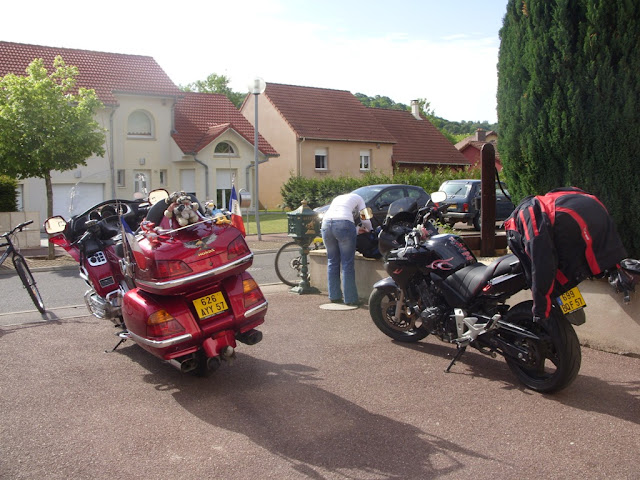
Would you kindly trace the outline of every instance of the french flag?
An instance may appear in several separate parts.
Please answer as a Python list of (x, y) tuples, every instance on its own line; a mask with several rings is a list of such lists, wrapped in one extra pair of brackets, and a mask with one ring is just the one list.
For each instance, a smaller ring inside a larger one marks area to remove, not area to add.
[(123, 215), (120, 217), (123, 233), (123, 241), (126, 241), (133, 255), (135, 261), (137, 265), (140, 269), (146, 269), (146, 258), (137, 240), (135, 235), (128, 224), (126, 222)]
[(243, 223), (241, 211), (235, 187), (232, 183), (232, 188), (230, 200), (228, 209), (231, 213), (231, 224), (241, 232), (243, 236), (246, 236), (245, 228)]

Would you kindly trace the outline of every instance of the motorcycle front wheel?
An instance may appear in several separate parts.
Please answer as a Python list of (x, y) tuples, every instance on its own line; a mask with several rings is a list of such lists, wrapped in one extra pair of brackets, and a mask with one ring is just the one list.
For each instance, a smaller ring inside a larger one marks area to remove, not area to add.
[(410, 343), (419, 341), (427, 336), (428, 332), (421, 327), (415, 327), (408, 316), (402, 314), (400, 318), (396, 318), (396, 307), (399, 296), (398, 290), (380, 289), (374, 288), (369, 299), (369, 310), (371, 318), (378, 329), (391, 338), (398, 341)]
[(517, 305), (506, 314), (505, 321), (522, 327), (539, 336), (540, 340), (514, 338), (507, 332), (498, 332), (504, 339), (530, 352), (527, 360), (504, 357), (511, 370), (524, 385), (533, 390), (543, 393), (551, 393), (564, 389), (574, 381), (578, 374), (581, 364), (581, 352), (578, 337), (568, 320), (555, 307), (552, 311), (551, 317), (542, 324), (533, 322), (531, 300)]

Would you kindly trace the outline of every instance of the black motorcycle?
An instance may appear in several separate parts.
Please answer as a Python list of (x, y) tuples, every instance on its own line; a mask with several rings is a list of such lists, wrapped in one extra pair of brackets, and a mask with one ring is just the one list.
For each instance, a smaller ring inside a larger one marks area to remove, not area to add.
[[(446, 369), (447, 373), (469, 346), (490, 356), (502, 355), (512, 371), (524, 385), (538, 392), (553, 392), (568, 387), (577, 376), (581, 363), (580, 344), (568, 317), (556, 303), (549, 318), (543, 322), (533, 322), (532, 301), (525, 301), (511, 307), (506, 301), (518, 292), (529, 288), (518, 258), (511, 254), (500, 257), (489, 265), (481, 264), (459, 236), (451, 234), (438, 234), (434, 223), (442, 216), (437, 204), (447, 197), (443, 192), (435, 192), (425, 206), (420, 209), (412, 199), (401, 199), (391, 205), (379, 236), (379, 250), (383, 255), (385, 268), (390, 276), (376, 283), (369, 299), (369, 312), (376, 326), (392, 339), (403, 342), (416, 342), (430, 334), (438, 336), (443, 341), (456, 344), (458, 351)], [(577, 324), (585, 320), (581, 310), (576, 319), (570, 319)]]

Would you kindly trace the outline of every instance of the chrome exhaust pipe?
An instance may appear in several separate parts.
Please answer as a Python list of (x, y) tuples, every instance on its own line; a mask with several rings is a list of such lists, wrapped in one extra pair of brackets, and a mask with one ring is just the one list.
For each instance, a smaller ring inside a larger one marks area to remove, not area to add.
[(197, 366), (197, 362), (195, 358), (191, 357), (182, 360), (178, 359), (172, 359), (168, 361), (168, 363), (183, 373), (186, 373), (195, 370)]

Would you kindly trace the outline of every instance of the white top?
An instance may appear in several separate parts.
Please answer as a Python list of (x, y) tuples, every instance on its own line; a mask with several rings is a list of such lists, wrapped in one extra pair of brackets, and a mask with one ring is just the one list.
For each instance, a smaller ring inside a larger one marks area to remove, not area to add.
[[(354, 222), (354, 214), (358, 213), (366, 207), (364, 200), (359, 195), (351, 193), (347, 193), (334, 198), (328, 209), (323, 216), (323, 220), (346, 220)], [(372, 229), (372, 225), (370, 220), (362, 220), (362, 227), (368, 231)]]

